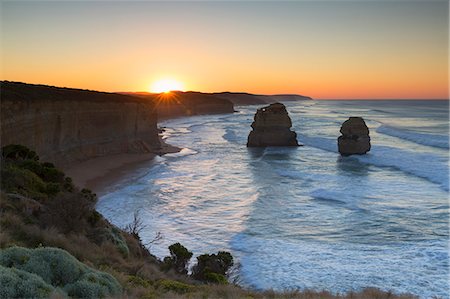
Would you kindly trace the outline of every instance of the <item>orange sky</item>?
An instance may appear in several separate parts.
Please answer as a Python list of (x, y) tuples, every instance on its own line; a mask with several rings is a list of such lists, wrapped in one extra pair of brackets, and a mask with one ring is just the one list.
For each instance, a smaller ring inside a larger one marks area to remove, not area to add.
[(2, 79), (6, 80), (109, 91), (147, 91), (156, 80), (171, 78), (182, 82), (185, 89), (208, 92), (221, 91), (240, 91), (265, 94), (286, 93), (297, 93), (320, 99), (387, 98), (448, 98), (448, 1), (416, 1), (378, 2), (365, 0), (357, 2), (348, 1), (290, 2), (115, 2), (1, 2), (2, 22)]

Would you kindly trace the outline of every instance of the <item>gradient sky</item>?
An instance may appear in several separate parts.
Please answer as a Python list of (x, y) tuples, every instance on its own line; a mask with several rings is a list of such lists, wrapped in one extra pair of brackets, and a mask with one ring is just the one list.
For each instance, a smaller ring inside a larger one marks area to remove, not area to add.
[(283, 93), (297, 93), (317, 98), (337, 98), (341, 99), (362, 98), (448, 98), (448, 61), (449, 1), (335, 1), (245, 2), (174, 2), (62, 1), (1, 1), (1, 76), (3, 80), (18, 81), (108, 91), (147, 91), (154, 81), (168, 77), (181, 81), (187, 90), (212, 91), (241, 91), (266, 94)]

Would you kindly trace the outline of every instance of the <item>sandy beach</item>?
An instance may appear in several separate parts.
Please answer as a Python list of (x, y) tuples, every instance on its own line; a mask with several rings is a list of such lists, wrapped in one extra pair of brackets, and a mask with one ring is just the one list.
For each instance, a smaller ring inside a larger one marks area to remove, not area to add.
[(109, 186), (113, 185), (121, 180), (126, 178), (130, 173), (134, 173), (141, 169), (147, 168), (154, 162), (154, 158), (158, 155), (177, 152), (182, 149), (168, 144), (161, 140), (161, 150), (157, 153), (127, 153), (94, 158), (73, 165), (64, 171), (67, 175), (73, 179), (74, 184), (80, 188), (86, 188), (90, 189), (99, 195), (101, 195), (107, 192)]

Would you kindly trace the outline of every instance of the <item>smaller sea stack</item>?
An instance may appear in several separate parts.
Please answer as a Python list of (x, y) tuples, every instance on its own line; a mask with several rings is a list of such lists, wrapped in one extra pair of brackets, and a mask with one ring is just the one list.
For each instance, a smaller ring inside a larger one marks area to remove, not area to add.
[(371, 147), (369, 134), (369, 130), (362, 117), (351, 117), (343, 123), (340, 130), (342, 136), (338, 137), (338, 148), (341, 155), (346, 156), (356, 154), (360, 155), (368, 152)]
[(273, 103), (268, 106), (258, 109), (255, 115), (254, 120), (251, 126), (253, 128), (248, 137), (247, 147), (256, 147), (279, 146), (297, 146), (299, 145), (296, 138), (296, 133), (290, 130), (292, 123), (285, 106), (280, 103)]

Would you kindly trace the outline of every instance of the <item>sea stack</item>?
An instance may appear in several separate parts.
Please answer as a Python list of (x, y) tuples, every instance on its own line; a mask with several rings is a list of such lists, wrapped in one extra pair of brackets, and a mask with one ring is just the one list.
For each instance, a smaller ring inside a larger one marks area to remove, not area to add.
[(251, 126), (253, 128), (248, 137), (247, 147), (256, 147), (279, 146), (297, 146), (299, 145), (296, 138), (296, 133), (290, 130), (292, 123), (285, 106), (280, 103), (273, 103), (268, 106), (258, 109), (254, 117), (254, 121)]
[(356, 154), (360, 155), (368, 152), (371, 147), (369, 134), (369, 130), (362, 117), (351, 117), (343, 123), (340, 130), (342, 136), (338, 137), (338, 148), (341, 155), (346, 156)]

